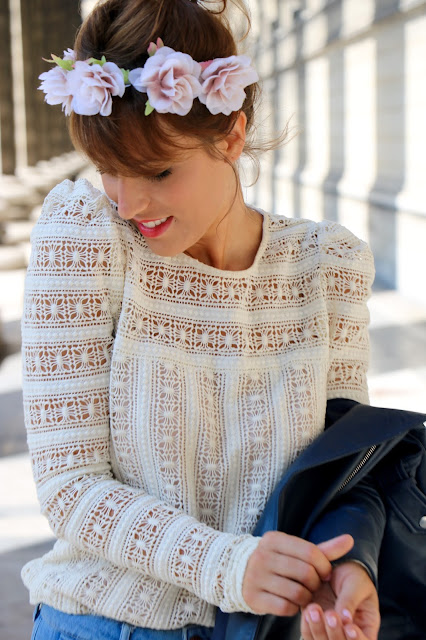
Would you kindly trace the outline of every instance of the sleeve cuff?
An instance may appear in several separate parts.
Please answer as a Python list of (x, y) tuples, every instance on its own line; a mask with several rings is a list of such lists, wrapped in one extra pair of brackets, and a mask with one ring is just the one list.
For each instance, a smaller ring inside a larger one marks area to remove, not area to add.
[(257, 547), (261, 538), (252, 536), (248, 536), (241, 539), (239, 543), (235, 545), (231, 553), (227, 570), (225, 574), (224, 593), (223, 602), (220, 607), (223, 612), (234, 612), (236, 611), (255, 614), (258, 614), (248, 606), (243, 597), (242, 590), (244, 577), (248, 560)]

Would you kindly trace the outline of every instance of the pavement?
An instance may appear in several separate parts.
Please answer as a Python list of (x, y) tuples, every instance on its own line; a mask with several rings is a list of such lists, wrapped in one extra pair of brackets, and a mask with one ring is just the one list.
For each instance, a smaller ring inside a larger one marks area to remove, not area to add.
[[(3, 339), (7, 345), (6, 354), (0, 362), (0, 609), (0, 640), (30, 640), (32, 608), (28, 603), (28, 594), (20, 579), (20, 570), (27, 561), (47, 551), (53, 545), (53, 538), (46, 521), (40, 514), (26, 446), (21, 387), (20, 319), (22, 308), (25, 269), (0, 271), (0, 315), (3, 325)], [(402, 297), (396, 292), (377, 287), (370, 301), (372, 359), (369, 379), (371, 404), (426, 412), (426, 307)]]

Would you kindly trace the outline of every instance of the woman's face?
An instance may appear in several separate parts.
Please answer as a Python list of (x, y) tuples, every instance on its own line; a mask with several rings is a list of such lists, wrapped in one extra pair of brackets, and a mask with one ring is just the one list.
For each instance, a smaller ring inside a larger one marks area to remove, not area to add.
[[(236, 183), (232, 167), (223, 159), (213, 158), (202, 148), (185, 152), (174, 162), (153, 178), (141, 177), (125, 177), (103, 174), (102, 179), (105, 192), (118, 206), (118, 214), (122, 219), (131, 221), (145, 238), (148, 245), (153, 252), (161, 256), (174, 256), (185, 251), (191, 255), (191, 248), (216, 242), (217, 235), (217, 226), (226, 215), (232, 215)], [(225, 142), (222, 151), (226, 153)]]

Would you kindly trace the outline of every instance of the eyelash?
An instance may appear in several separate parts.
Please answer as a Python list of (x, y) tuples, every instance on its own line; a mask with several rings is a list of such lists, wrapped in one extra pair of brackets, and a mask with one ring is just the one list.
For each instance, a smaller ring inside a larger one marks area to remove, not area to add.
[[(172, 173), (170, 169), (168, 169), (159, 174), (155, 176), (150, 177), (149, 179), (153, 181), (160, 181), (164, 179), (170, 175)], [(105, 172), (99, 169), (96, 169), (96, 172), (101, 175), (104, 175)]]
[(164, 179), (170, 175), (171, 174), (171, 170), (169, 168), (161, 173), (151, 178), (150, 179), (154, 181), (160, 181)]

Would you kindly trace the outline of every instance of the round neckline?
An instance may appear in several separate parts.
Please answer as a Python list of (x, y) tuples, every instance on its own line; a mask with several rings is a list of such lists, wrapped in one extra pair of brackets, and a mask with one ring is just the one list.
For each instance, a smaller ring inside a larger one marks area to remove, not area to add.
[[(262, 209), (253, 205), (245, 203), (247, 207), (259, 213), (262, 217), (262, 237), (254, 259), (252, 263), (247, 269), (241, 270), (227, 270), (217, 268), (202, 262), (182, 252), (176, 256), (170, 257), (159, 256), (150, 250), (145, 241), (144, 243), (146, 248), (150, 253), (155, 261), (160, 261), (167, 264), (181, 264), (195, 268), (201, 272), (222, 277), (244, 277), (250, 275), (257, 267), (264, 253), (265, 248), (269, 240), (270, 228), (270, 219), (269, 214)], [(108, 197), (106, 193), (97, 189), (101, 194), (107, 198), (117, 212), (117, 204)], [(95, 189), (97, 188), (90, 185)]]
[(262, 257), (269, 238), (269, 216), (264, 210), (249, 204), (247, 207), (259, 213), (262, 217), (262, 237), (252, 264), (247, 269), (239, 270), (233, 270), (221, 269), (202, 262), (184, 253), (181, 253), (173, 257), (165, 257), (157, 256), (155, 253), (151, 252), (154, 257), (170, 264), (176, 264), (190, 266), (197, 269), (197, 271), (202, 272), (219, 277), (245, 277), (255, 270)]

